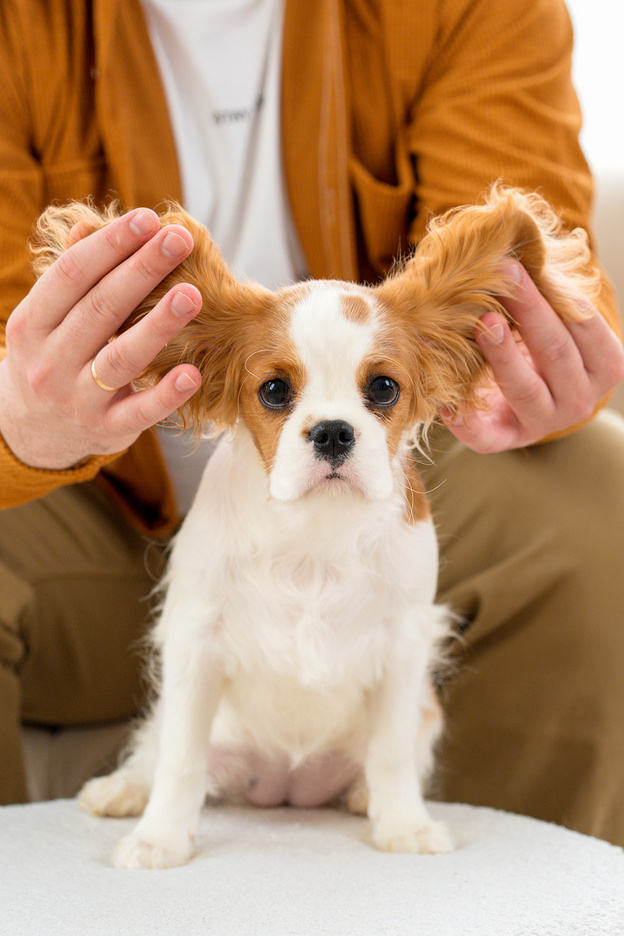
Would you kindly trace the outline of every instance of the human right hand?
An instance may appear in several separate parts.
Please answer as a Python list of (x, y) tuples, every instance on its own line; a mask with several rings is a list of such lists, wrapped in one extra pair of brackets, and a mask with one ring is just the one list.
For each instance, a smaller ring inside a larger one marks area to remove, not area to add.
[[(155, 386), (136, 393), (132, 382), (182, 327), (202, 308), (200, 292), (189, 284), (176, 284), (146, 316), (110, 342), (133, 310), (192, 250), (193, 240), (187, 229), (174, 224), (161, 229), (157, 214), (140, 207), (74, 243), (40, 278), (9, 318), (6, 332), (7, 354), (0, 364), (0, 432), (15, 456), (29, 466), (47, 469), (65, 469), (76, 465), (93, 455), (110, 454), (124, 450), (145, 430), (168, 416), (190, 398), (202, 382), (198, 369), (189, 363), (176, 366)], [(91, 370), (92, 362), (100, 382), (117, 390), (106, 390), (96, 383)]]

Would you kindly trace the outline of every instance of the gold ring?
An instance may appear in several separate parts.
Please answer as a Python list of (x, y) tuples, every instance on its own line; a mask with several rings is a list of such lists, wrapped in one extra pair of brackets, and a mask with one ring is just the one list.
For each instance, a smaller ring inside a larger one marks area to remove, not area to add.
[(109, 392), (115, 392), (121, 389), (121, 387), (112, 387), (107, 385), (100, 380), (96, 372), (95, 367), (95, 357), (91, 362), (91, 375), (96, 384), (102, 389)]

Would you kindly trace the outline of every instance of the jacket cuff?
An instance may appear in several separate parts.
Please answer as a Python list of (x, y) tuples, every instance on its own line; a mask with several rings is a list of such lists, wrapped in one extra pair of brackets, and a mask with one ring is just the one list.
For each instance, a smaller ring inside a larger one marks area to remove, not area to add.
[(60, 470), (43, 469), (29, 466), (18, 459), (0, 436), (0, 477), (3, 481), (0, 485), (0, 509), (10, 508), (41, 497), (57, 488), (93, 479), (104, 465), (118, 458), (123, 453), (116, 453), (103, 456), (93, 456), (77, 466)]

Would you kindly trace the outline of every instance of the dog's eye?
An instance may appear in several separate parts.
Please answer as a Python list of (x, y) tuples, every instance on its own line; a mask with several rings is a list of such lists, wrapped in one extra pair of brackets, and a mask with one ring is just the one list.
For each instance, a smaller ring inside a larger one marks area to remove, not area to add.
[(371, 381), (368, 387), (368, 394), (369, 400), (377, 406), (391, 406), (398, 400), (400, 391), (398, 383), (391, 378), (386, 376), (378, 376)]
[(292, 390), (288, 382), (280, 378), (272, 378), (264, 383), (260, 388), (258, 392), (259, 399), (264, 406), (271, 409), (279, 409), (288, 406), (292, 398)]

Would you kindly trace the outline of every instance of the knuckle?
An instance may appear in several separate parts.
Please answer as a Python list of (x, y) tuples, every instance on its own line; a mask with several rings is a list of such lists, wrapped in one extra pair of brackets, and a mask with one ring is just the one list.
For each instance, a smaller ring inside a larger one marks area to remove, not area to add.
[(28, 319), (27, 315), (22, 314), (21, 303), (9, 317), (5, 327), (5, 334), (6, 342), (8, 347), (12, 346), (19, 350), (25, 346), (28, 332)]
[(149, 328), (149, 332), (154, 344), (157, 343), (164, 347), (181, 329), (184, 323), (172, 321), (162, 316), (154, 314), (147, 319), (146, 324)]
[(41, 398), (45, 398), (49, 396), (54, 379), (54, 369), (48, 360), (39, 360), (29, 364), (26, 370), (25, 374), (28, 385), (34, 394)]
[(72, 395), (72, 387), (63, 381), (59, 381), (58, 368), (50, 360), (46, 359), (32, 364), (27, 367), (25, 374), (27, 384), (32, 394), (43, 404), (50, 409), (75, 421), (80, 420), (80, 415), (76, 410), (75, 400)]
[(117, 218), (102, 227), (100, 236), (112, 253), (122, 253), (124, 246), (124, 241), (125, 225), (122, 224), (122, 218)]
[[(134, 405), (131, 420), (129, 416), (127, 421), (131, 422), (132, 429), (136, 430), (137, 428), (144, 429), (154, 424), (158, 419), (153, 416), (151, 402), (151, 395), (149, 390), (140, 390), (134, 394)], [(131, 428), (128, 424), (128, 432)]]
[(610, 376), (614, 383), (619, 383), (624, 377), (624, 346), (618, 343), (617, 352), (613, 357), (610, 367)]
[(92, 435), (97, 435), (100, 439), (104, 440), (110, 451), (118, 450), (125, 446), (119, 444), (119, 441), (130, 436), (139, 434), (137, 427), (131, 417), (128, 408), (124, 402), (114, 405), (109, 405), (107, 399), (104, 398), (102, 407), (95, 410), (95, 417), (89, 425), (88, 430)]
[(152, 251), (148, 249), (143, 249), (138, 251), (129, 258), (128, 264), (133, 275), (137, 275), (151, 286), (156, 285), (165, 275), (166, 271), (159, 269), (158, 265)]
[(600, 396), (611, 391), (624, 380), (624, 346), (614, 334), (612, 342), (600, 359), (599, 364), (595, 364), (590, 372), (591, 378)]
[(568, 361), (570, 353), (571, 341), (567, 333), (560, 337), (554, 338), (549, 342), (543, 350), (542, 354), (545, 365), (555, 367)]
[(513, 391), (513, 399), (518, 408), (528, 412), (541, 411), (543, 407), (543, 388), (540, 382), (536, 381), (525, 382), (521, 387), (516, 386)]
[(478, 454), (485, 455), (496, 454), (501, 450), (500, 446), (493, 440), (487, 439), (477, 439), (471, 446), (474, 451)]
[(589, 420), (592, 416), (596, 407), (596, 400), (583, 397), (583, 399), (577, 399), (572, 416), (574, 423), (580, 423)]
[(106, 362), (107, 371), (111, 371), (113, 375), (123, 376), (125, 380), (128, 372), (132, 371), (134, 364), (123, 343), (116, 340), (109, 343), (107, 347), (107, 364)]
[(74, 253), (69, 249), (58, 258), (53, 265), (54, 272), (61, 282), (74, 286), (78, 285), (84, 282), (85, 276), (85, 271), (78, 261)]
[(95, 325), (116, 325), (119, 317), (119, 311), (115, 296), (110, 286), (101, 281), (89, 291), (82, 301), (84, 311), (86, 316), (90, 318)]

